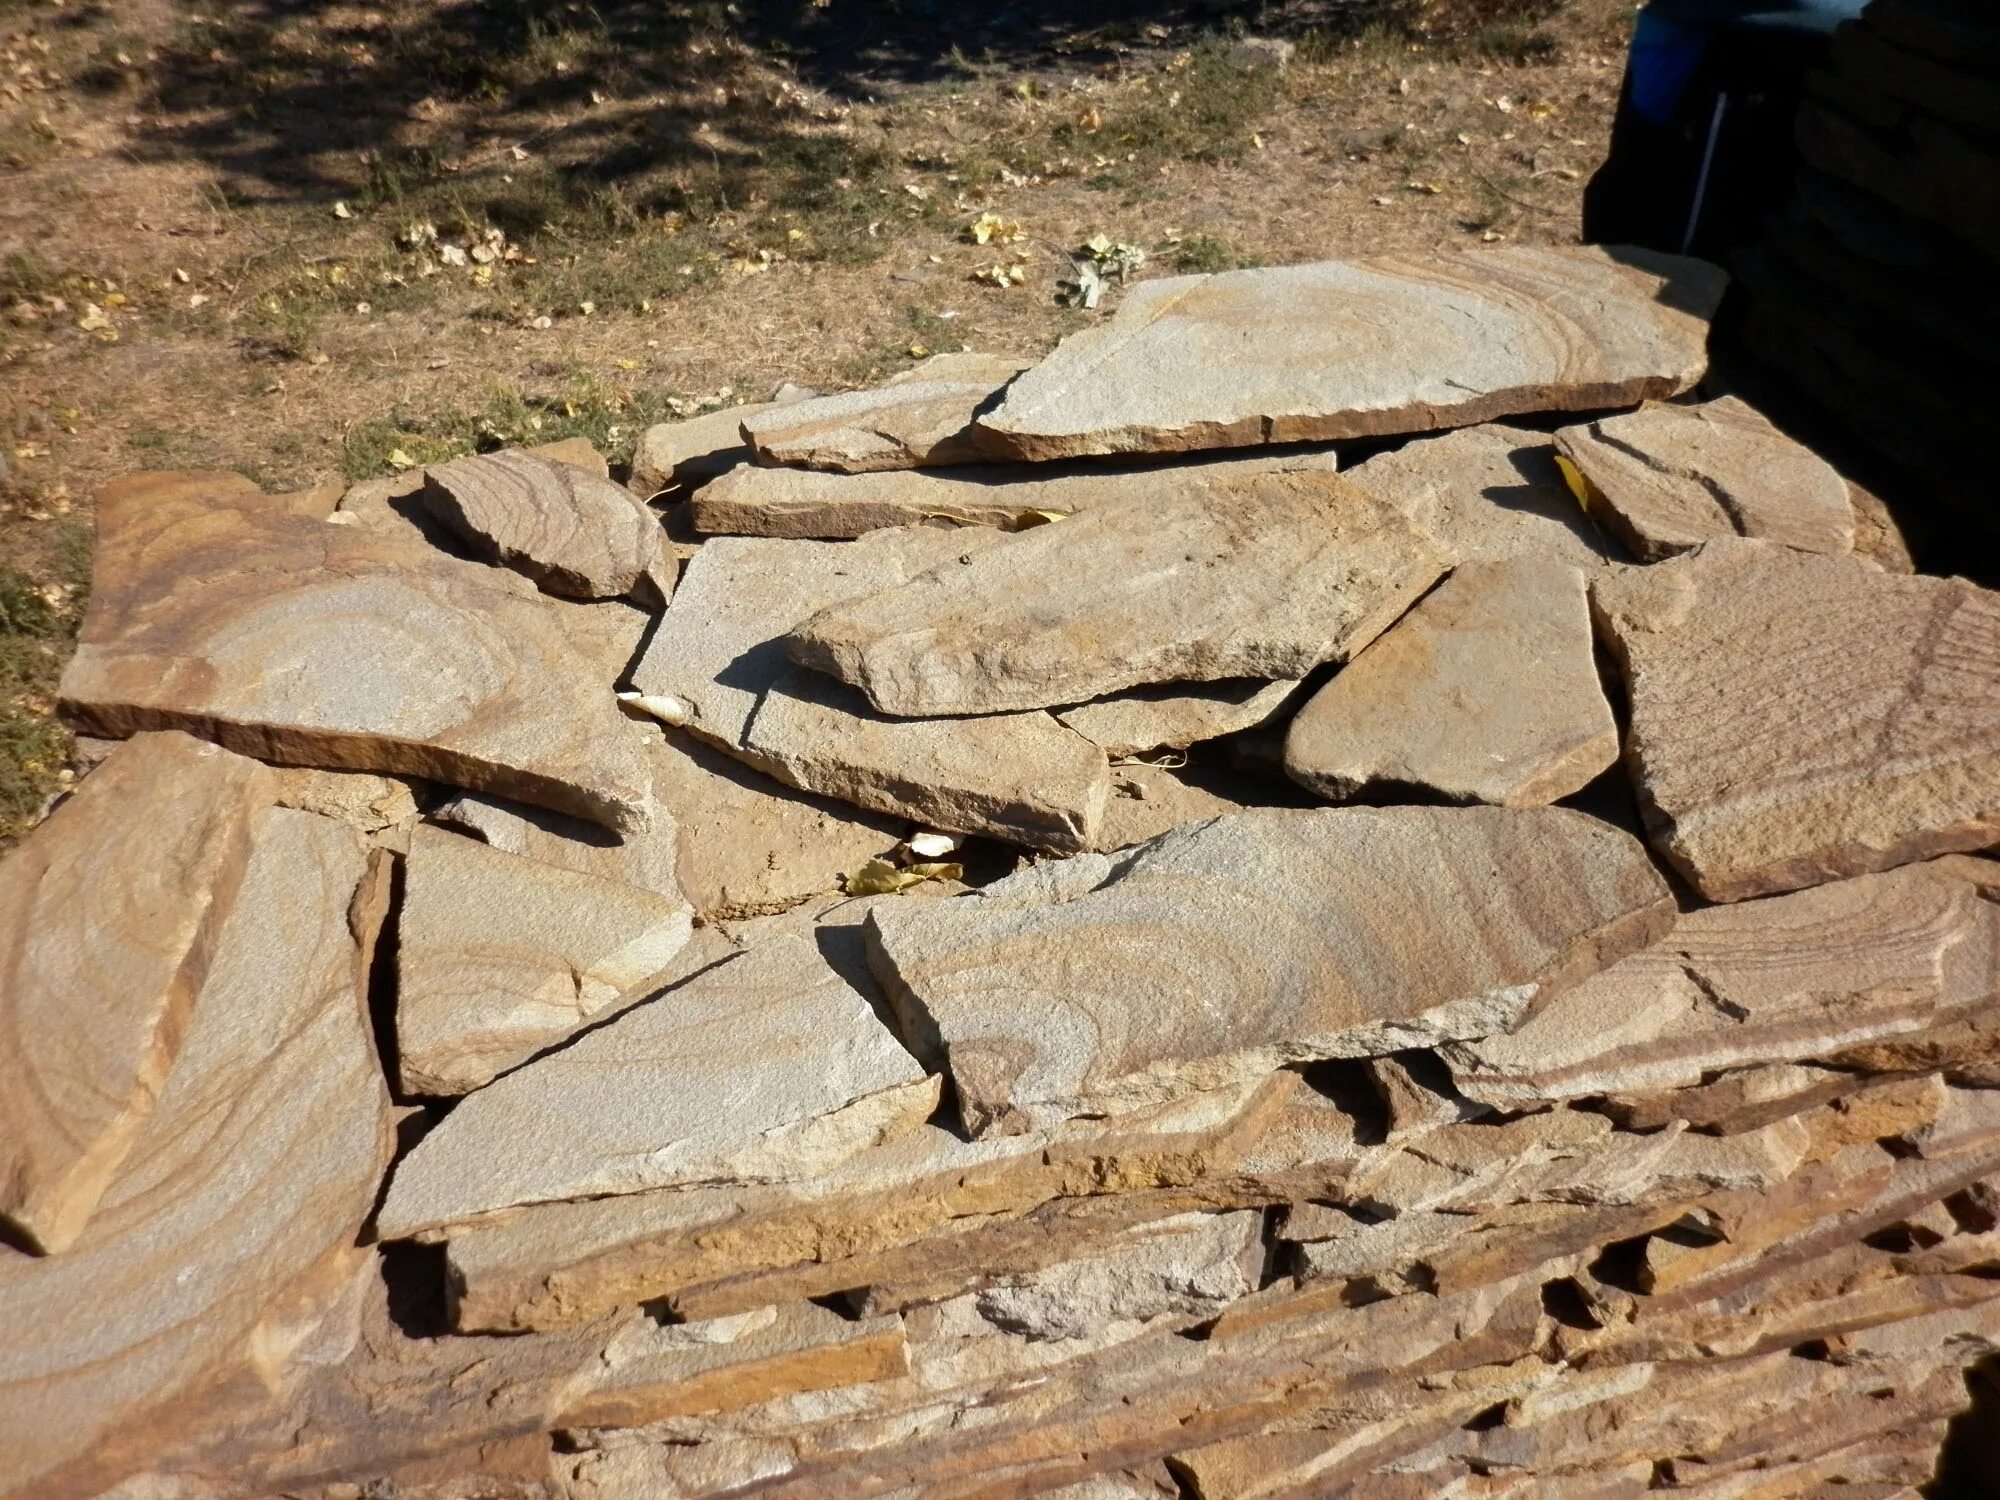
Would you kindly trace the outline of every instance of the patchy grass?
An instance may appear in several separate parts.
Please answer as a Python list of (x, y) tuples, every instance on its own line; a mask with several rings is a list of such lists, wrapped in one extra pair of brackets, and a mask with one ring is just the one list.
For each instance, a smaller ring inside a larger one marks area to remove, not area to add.
[(626, 391), (586, 372), (572, 370), (552, 393), (525, 393), (517, 386), (495, 382), (478, 406), (451, 405), (425, 411), (403, 408), (350, 429), (343, 439), (342, 466), (347, 479), (359, 481), (507, 445), (531, 446), (576, 437), (586, 438), (615, 465), (629, 462), (638, 435), (646, 426), (674, 417), (670, 396)]
[(17, 837), (34, 824), (48, 798), (65, 784), (72, 738), (53, 714), (55, 685), (73, 642), (88, 581), (88, 532), (70, 521), (46, 531), (24, 560), (0, 562), (0, 843)]
[(1253, 267), (1262, 263), (1257, 258), (1242, 255), (1224, 238), (1211, 235), (1194, 235), (1171, 241), (1163, 247), (1161, 253), (1174, 270), (1181, 273), (1211, 273)]

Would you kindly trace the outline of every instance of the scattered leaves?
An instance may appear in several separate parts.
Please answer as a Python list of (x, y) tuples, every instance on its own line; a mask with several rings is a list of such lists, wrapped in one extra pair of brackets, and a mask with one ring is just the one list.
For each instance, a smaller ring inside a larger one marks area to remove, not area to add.
[(984, 212), (967, 226), (966, 234), (971, 243), (980, 245), (1018, 243), (1026, 237), (1019, 224), (1002, 218), (992, 212)]
[(963, 865), (956, 863), (919, 863), (900, 868), (883, 859), (875, 858), (867, 861), (856, 870), (843, 876), (843, 889), (847, 895), (858, 896), (894, 894), (930, 880), (958, 880), (963, 878)]

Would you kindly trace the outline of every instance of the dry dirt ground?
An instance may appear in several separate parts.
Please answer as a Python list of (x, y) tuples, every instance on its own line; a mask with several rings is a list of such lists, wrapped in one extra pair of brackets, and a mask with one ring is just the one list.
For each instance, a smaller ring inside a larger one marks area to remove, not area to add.
[[(841, 0), (676, 4), (655, 0), (263, 0), (0, 0), (0, 698), (0, 842), (28, 824), (66, 775), (69, 743), (49, 715), (52, 687), (87, 590), (89, 493), (106, 478), (145, 466), (239, 469), (273, 489), (357, 479), (483, 445), (586, 433), (619, 461), (646, 423), (762, 394), (783, 379), (832, 389), (880, 378), (928, 352), (968, 347), (1033, 354), (1104, 313), (1059, 305), (1057, 284), (1093, 236), (1144, 252), (1137, 276), (1486, 241), (1571, 241), (1582, 184), (1604, 154), (1631, 0), (1272, 0), (1264, 5)], [(1246, 69), (1233, 49), (1242, 37), (1283, 37), (1297, 48), (1287, 70)]]

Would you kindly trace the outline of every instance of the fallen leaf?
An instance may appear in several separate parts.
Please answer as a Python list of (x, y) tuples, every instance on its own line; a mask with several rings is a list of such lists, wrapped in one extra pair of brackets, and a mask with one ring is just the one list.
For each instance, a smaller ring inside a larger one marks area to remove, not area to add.
[(389, 466), (399, 472), (407, 470), (417, 466), (417, 461), (399, 447), (391, 449), (386, 457), (386, 461)]
[(1069, 513), (1045, 509), (1030, 508), (1017, 512), (1012, 521), (1012, 529), (1018, 531), (1066, 520)]
[(956, 863), (920, 863), (900, 868), (883, 859), (869, 859), (858, 869), (842, 877), (845, 894), (856, 896), (894, 894), (929, 880), (957, 880), (963, 877), (963, 866)]
[(344, 201), (336, 201), (333, 205), (331, 211), (334, 218), (346, 220), (354, 218), (354, 214)]

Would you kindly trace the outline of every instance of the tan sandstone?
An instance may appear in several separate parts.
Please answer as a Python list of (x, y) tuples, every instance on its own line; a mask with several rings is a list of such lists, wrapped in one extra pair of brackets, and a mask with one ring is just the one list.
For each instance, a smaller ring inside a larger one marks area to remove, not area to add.
[(1002, 456), (987, 449), (973, 419), (1027, 365), (1014, 358), (971, 352), (935, 355), (874, 388), (829, 395), (753, 413), (742, 419), (742, 435), (760, 465), (788, 465), (850, 473), (970, 463)]

